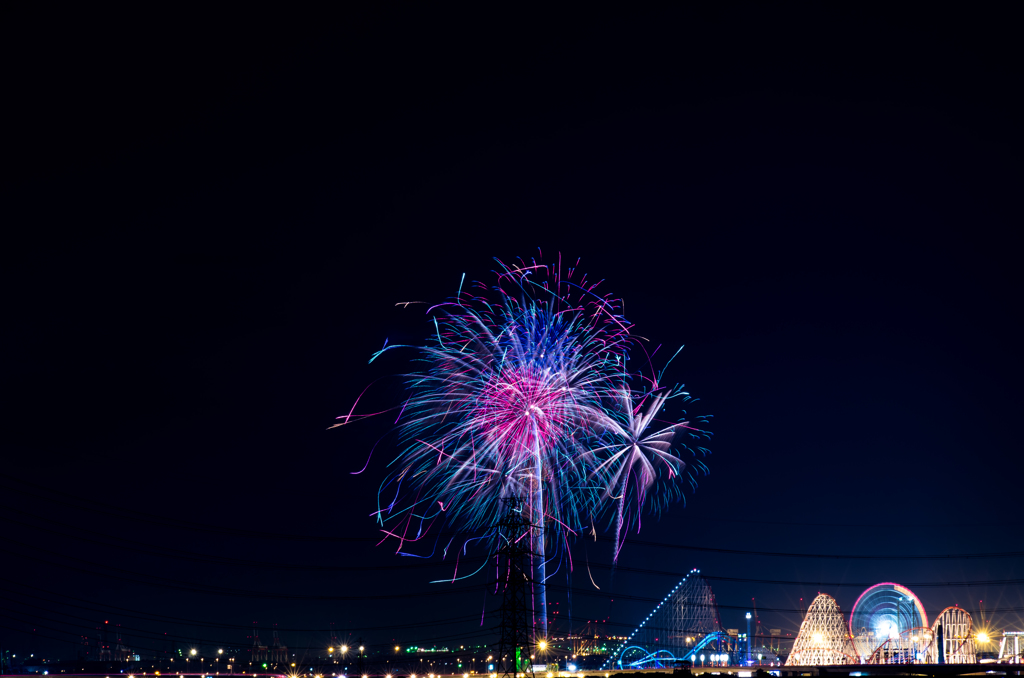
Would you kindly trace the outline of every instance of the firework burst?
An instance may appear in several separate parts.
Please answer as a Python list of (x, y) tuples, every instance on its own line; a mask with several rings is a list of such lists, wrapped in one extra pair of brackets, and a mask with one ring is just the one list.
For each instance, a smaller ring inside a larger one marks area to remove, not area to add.
[[(645, 506), (657, 510), (679, 495), (681, 477), (693, 478), (690, 469), (706, 470), (696, 457), (707, 453), (703, 447), (691, 448), (682, 443), (684, 433), (705, 437), (707, 432), (684, 421), (664, 422), (659, 419), (672, 398), (690, 398), (686, 392), (661, 386), (656, 376), (629, 372), (630, 353), (643, 351), (623, 314), (620, 300), (602, 293), (572, 266), (563, 268), (561, 256), (555, 264), (518, 261), (514, 266), (500, 263), (492, 286), (476, 283), (450, 301), (428, 308), (433, 332), (422, 346), (387, 346), (372, 357), (401, 348), (416, 350), (419, 369), (404, 376), (409, 390), (396, 421), (401, 449), (380, 489), (376, 517), (387, 537), (397, 538), (399, 551), (448, 525), (497, 544), (496, 525), (503, 499), (518, 495), (525, 503), (542, 602), (548, 563), (568, 554), (569, 538), (610, 512), (615, 525), (616, 557), (626, 531), (636, 525)], [(341, 423), (357, 418), (350, 412)]]

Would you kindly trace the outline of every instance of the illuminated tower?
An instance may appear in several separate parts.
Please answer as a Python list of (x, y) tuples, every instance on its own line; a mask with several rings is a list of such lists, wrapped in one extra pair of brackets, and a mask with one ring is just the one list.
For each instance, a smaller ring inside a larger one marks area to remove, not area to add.
[(120, 629), (116, 629), (116, 644), (113, 650), (112, 656), (114, 661), (127, 662), (130, 658), (130, 651), (120, 632)]
[(854, 647), (843, 616), (836, 600), (827, 594), (819, 594), (811, 603), (808, 608), (792, 650), (787, 659), (785, 666), (811, 666), (856, 663)]
[(254, 625), (253, 645), (251, 649), (252, 664), (257, 664), (261, 662), (267, 661), (268, 655), (268, 650), (267, 646), (261, 644), (258, 634), (258, 629)]
[(269, 652), (269, 661), (276, 663), (283, 663), (287, 662), (287, 646), (283, 646), (279, 638), (276, 628), (273, 632), (273, 638), (272, 645)]

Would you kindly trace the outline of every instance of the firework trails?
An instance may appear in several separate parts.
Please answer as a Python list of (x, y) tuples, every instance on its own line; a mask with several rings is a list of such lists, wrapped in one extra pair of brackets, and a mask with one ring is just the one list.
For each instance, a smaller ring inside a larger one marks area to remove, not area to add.
[[(496, 529), (505, 497), (522, 497), (529, 525), (538, 609), (545, 610), (544, 581), (561, 565), (573, 537), (600, 524), (614, 530), (614, 555), (616, 559), (628, 529), (638, 529), (643, 508), (656, 511), (682, 496), (683, 482), (695, 485), (695, 474), (707, 471), (703, 463), (706, 416), (687, 421), (682, 405), (692, 399), (681, 387), (664, 385), (652, 366), (657, 347), (649, 351), (645, 340), (631, 334), (631, 325), (622, 315), (622, 301), (604, 293), (560, 259), (552, 264), (521, 260), (512, 265), (499, 264), (494, 282), (460, 286), (455, 298), (427, 309), (431, 332), (424, 346), (385, 346), (371, 361), (392, 350), (413, 349), (418, 369), (405, 375), (409, 395), (395, 410), (401, 450), (380, 488), (376, 517), (387, 537), (395, 537), (403, 554), (409, 542), (435, 541), (445, 526), (461, 531), (456, 558), (475, 540), (495, 549), (501, 538)], [(671, 404), (678, 411), (674, 421), (663, 420)], [(353, 410), (338, 425), (360, 418)], [(440, 543), (446, 556), (455, 538)], [(539, 614), (543, 628), (547, 614)]]

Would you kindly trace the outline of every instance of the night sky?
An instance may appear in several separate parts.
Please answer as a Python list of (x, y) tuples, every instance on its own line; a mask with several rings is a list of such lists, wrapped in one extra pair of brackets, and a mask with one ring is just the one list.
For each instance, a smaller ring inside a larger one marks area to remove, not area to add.
[[(252, 644), (245, 625), (279, 626), (283, 642), (311, 653), (329, 641), (328, 628), (375, 645), (494, 642), (496, 598), (484, 594), (485, 577), (446, 586), (427, 582), (453, 573), (449, 562), (402, 558), (382, 544), (370, 514), (394, 448), (378, 449), (365, 474), (356, 476), (387, 421), (327, 430), (371, 381), (409, 368), (399, 355), (367, 364), (384, 342), (424, 342), (432, 328), (422, 306), (396, 307), (397, 301), (444, 301), (466, 280), (490, 280), (494, 259), (563, 254), (621, 298), (637, 332), (669, 351), (686, 344), (668, 374), (702, 399), (694, 410), (714, 415), (710, 476), (663, 516), (645, 516), (640, 542), (627, 545), (613, 574), (609, 541), (578, 543), (568, 592), (551, 592), (561, 618), (610, 620), (603, 633), (628, 632), (691, 567), (711, 577), (724, 625), (737, 628), (755, 596), (763, 625), (796, 633), (800, 600), (831, 592), (846, 613), (866, 584), (896, 580), (916, 590), (930, 616), (955, 603), (974, 612), (983, 598), (995, 628), (1024, 629), (1022, 540), (1021, 355), (1022, 47), (1009, 14), (963, 5), (955, 12), (718, 5), (713, 9), (501, 12), (386, 6), (364, 14), (317, 16), (99, 13), (53, 9), (4, 19), (3, 294), (0, 644), (15, 651), (74, 657), (76, 638), (105, 620), (121, 624), (133, 646), (164, 650), (155, 633), (207, 646)], [(984, 558), (906, 559), (742, 555), (713, 549), (834, 556), (1002, 555)], [(375, 398), (402, 399), (394, 379)]]

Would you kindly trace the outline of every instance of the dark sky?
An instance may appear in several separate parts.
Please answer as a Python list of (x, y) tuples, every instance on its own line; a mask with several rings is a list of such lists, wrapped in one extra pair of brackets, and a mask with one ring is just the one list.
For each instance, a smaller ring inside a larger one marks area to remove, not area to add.
[[(249, 644), (244, 624), (280, 625), (284, 641), (300, 648), (326, 644), (328, 624), (373, 643), (491, 642), (482, 588), (442, 597), (428, 580), (452, 574), (448, 564), (414, 567), (374, 540), (375, 493), (394, 450), (382, 450), (358, 477), (380, 425), (325, 431), (372, 380), (407, 367), (401, 360), (366, 364), (385, 339), (423, 340), (429, 330), (421, 308), (395, 309), (396, 301), (445, 299), (461, 279), (488, 279), (496, 258), (563, 253), (622, 298), (639, 334), (684, 350), (671, 369), (715, 416), (710, 473), (683, 505), (645, 521), (639, 540), (669, 544), (778, 553), (879, 556), (1002, 553), (1021, 550), (1021, 398), (1022, 48), (1010, 16), (988, 8), (896, 12), (717, 4), (714, 9), (488, 12), (384, 6), (368, 14), (309, 16), (43, 12), (4, 19), (3, 282), (3, 562), (0, 643), (73, 657), (75, 636), (105, 619), (125, 625), (135, 646), (163, 648), (146, 634), (166, 632), (206, 644)], [(739, 626), (746, 606), (789, 609), (826, 590), (848, 611), (865, 582), (898, 581), (915, 586), (930, 615), (955, 602), (974, 611), (982, 598), (997, 627), (1024, 629), (1021, 557), (929, 560), (778, 557), (629, 545), (613, 578), (607, 541), (578, 546), (573, 594), (552, 597), (575, 621), (609, 617), (628, 631), (654, 604), (607, 597), (608, 592), (660, 599), (680, 577), (629, 572), (631, 568), (757, 580), (712, 582), (726, 626)], [(764, 625), (795, 630), (797, 614), (765, 611)], [(598, 592), (578, 566), (589, 559)]]

